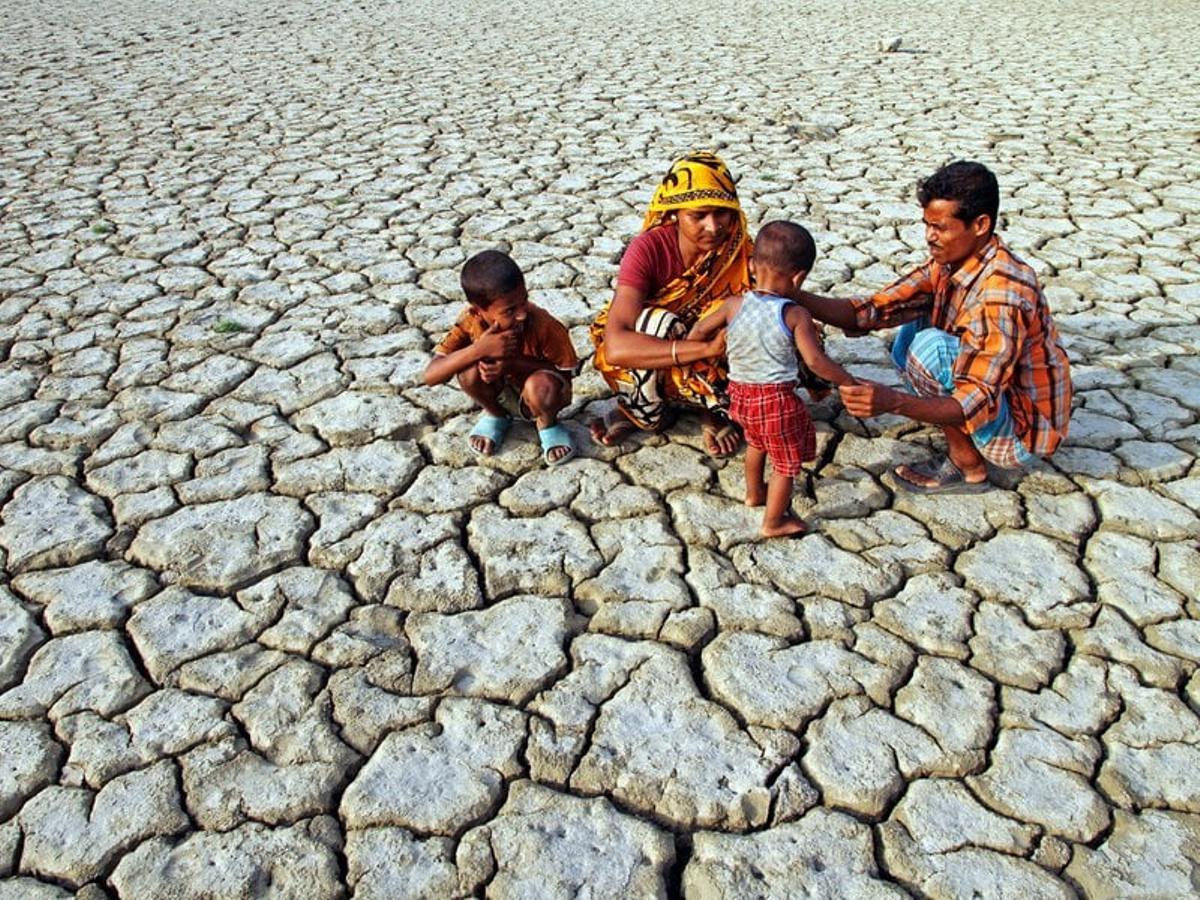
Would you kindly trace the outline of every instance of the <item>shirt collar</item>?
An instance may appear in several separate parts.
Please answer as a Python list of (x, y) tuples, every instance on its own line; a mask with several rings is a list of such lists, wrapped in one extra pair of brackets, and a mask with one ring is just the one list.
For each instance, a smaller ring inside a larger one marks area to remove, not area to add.
[(995, 257), (1000, 241), (1000, 236), (993, 234), (988, 241), (978, 252), (967, 259), (962, 264), (950, 277), (950, 281), (957, 287), (964, 287), (972, 282), (989, 262)]

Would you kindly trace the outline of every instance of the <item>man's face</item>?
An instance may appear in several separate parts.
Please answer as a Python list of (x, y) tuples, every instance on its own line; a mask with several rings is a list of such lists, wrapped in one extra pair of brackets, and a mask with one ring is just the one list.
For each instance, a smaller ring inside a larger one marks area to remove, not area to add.
[(528, 313), (528, 290), (523, 286), (495, 297), (486, 308), (479, 308), (479, 313), (488, 325), (503, 331), (513, 330), (520, 331), (524, 326)]
[(700, 208), (680, 210), (677, 215), (680, 237), (706, 253), (714, 250), (722, 245), (732, 230), (736, 219), (736, 214), (734, 210), (722, 207), (698, 207)]
[(959, 203), (955, 200), (933, 199), (924, 207), (923, 214), (926, 241), (932, 258), (936, 262), (956, 268), (985, 245), (990, 237), (991, 220), (989, 215), (981, 215), (970, 223), (965, 223), (957, 217)]

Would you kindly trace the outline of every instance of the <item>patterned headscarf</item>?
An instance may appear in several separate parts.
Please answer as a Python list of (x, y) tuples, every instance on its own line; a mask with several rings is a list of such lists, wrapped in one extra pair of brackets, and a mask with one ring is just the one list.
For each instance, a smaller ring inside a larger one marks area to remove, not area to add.
[[(748, 263), (750, 247), (744, 214), (739, 204), (733, 179), (724, 163), (711, 152), (694, 152), (674, 162), (655, 192), (643, 224), (643, 232), (659, 225), (675, 210), (716, 207), (736, 210), (736, 222), (720, 247), (703, 255), (696, 263), (645, 300), (643, 312), (638, 319), (638, 330), (666, 337), (670, 322), (677, 321), (684, 331), (704, 315), (713, 311), (730, 295), (742, 293), (749, 287)], [(618, 408), (640, 428), (649, 429), (660, 425), (664, 400), (721, 410), (727, 405), (727, 364), (724, 358), (699, 360), (686, 366), (675, 366), (660, 370), (637, 370), (614, 365), (607, 361), (605, 333), (612, 302), (610, 298), (591, 325), (590, 336), (596, 349), (592, 364), (621, 399)], [(650, 329), (660, 311), (671, 315), (658, 317), (661, 334)]]
[(742, 213), (732, 175), (722, 160), (713, 153), (698, 150), (676, 160), (656, 190), (643, 223), (643, 231), (660, 224), (671, 211), (704, 207), (719, 207), (732, 209)]

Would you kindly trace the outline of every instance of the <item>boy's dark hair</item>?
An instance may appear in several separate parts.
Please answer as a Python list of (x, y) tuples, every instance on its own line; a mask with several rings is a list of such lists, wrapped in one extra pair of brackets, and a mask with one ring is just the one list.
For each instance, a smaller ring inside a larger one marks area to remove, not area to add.
[(476, 307), (487, 308), (496, 297), (510, 293), (524, 286), (524, 279), (522, 271), (508, 255), (500, 251), (488, 250), (473, 255), (464, 265), (460, 277), (461, 286), (469, 303)]
[(957, 201), (956, 218), (969, 225), (981, 215), (989, 215), (991, 223), (990, 234), (996, 227), (999, 205), (999, 191), (996, 177), (986, 166), (977, 162), (960, 160), (949, 163), (918, 183), (917, 198), (923, 208), (936, 199)]
[(816, 258), (816, 248), (814, 239), (806, 228), (794, 222), (779, 220), (765, 225), (758, 233), (754, 243), (753, 254), (756, 263), (783, 273), (792, 273), (811, 270)]

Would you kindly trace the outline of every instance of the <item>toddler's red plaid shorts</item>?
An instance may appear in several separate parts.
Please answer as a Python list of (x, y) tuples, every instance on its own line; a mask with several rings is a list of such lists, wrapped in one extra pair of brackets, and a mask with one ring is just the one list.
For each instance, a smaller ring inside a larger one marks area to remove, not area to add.
[(800, 473), (802, 464), (816, 457), (815, 432), (804, 402), (796, 395), (797, 381), (772, 384), (756, 384), (729, 381), (730, 418), (742, 427), (747, 444), (767, 455), (775, 472), (792, 478)]

